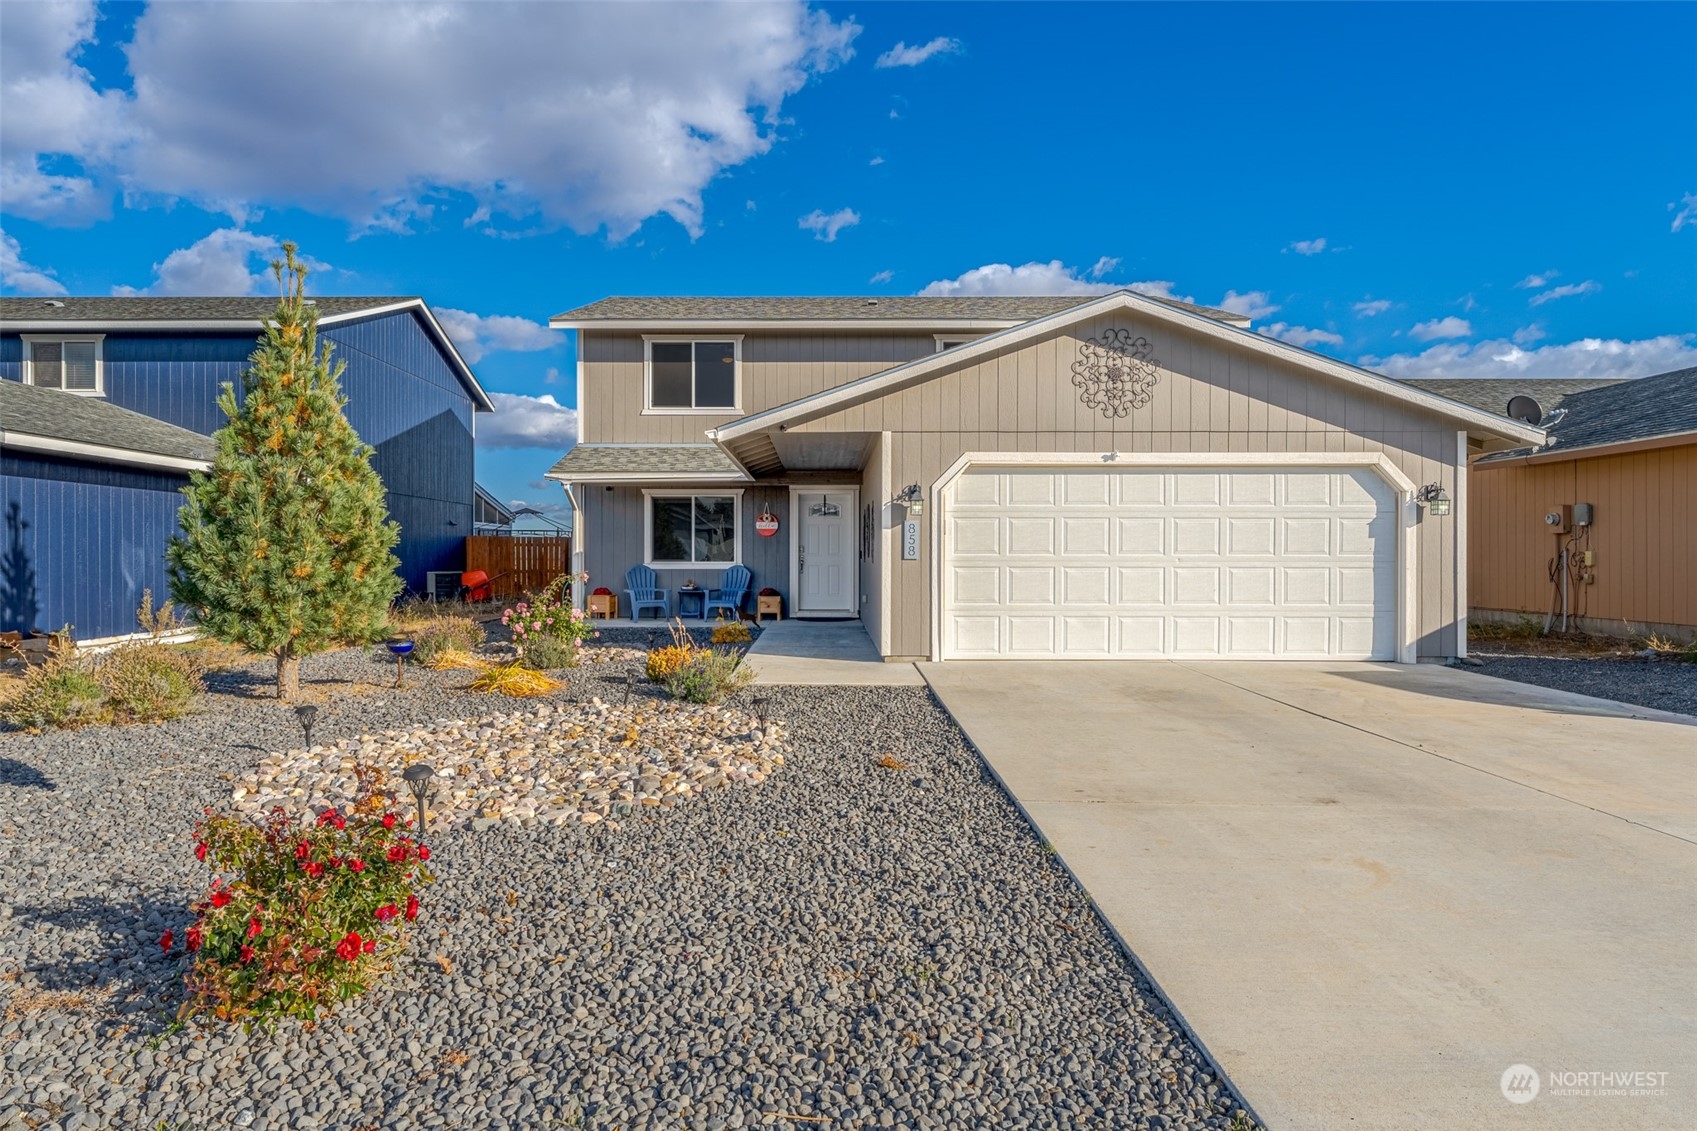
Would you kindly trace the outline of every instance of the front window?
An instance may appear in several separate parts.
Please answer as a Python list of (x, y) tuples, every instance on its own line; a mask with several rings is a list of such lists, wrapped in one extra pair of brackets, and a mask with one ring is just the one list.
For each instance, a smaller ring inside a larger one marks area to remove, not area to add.
[(648, 340), (648, 406), (649, 410), (683, 412), (706, 411), (736, 411), (738, 366), (740, 341), (733, 340)]
[(648, 565), (735, 564), (738, 560), (738, 494), (657, 494), (648, 496)]
[(101, 339), (97, 337), (80, 338), (26, 338), (27, 356), (25, 381), (36, 386), (83, 394), (97, 395), (102, 392), (101, 353)]

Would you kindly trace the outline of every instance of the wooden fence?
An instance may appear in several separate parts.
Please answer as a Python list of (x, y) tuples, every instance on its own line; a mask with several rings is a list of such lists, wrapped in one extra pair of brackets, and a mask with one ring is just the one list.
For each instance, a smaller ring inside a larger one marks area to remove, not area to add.
[(467, 572), (482, 570), (490, 576), (494, 596), (499, 600), (539, 591), (570, 568), (570, 537), (469, 536), (465, 539)]

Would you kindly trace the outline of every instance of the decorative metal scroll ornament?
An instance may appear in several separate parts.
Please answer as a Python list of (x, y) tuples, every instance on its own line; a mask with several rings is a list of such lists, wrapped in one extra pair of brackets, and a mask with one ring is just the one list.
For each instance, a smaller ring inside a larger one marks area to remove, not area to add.
[(1090, 338), (1080, 346), (1080, 357), (1072, 366), (1072, 382), (1080, 391), (1080, 399), (1086, 406), (1100, 410), (1105, 417), (1127, 417), (1133, 409), (1147, 405), (1159, 380), (1159, 363), (1152, 355), (1152, 345), (1147, 339), (1123, 329), (1108, 329), (1098, 337)]

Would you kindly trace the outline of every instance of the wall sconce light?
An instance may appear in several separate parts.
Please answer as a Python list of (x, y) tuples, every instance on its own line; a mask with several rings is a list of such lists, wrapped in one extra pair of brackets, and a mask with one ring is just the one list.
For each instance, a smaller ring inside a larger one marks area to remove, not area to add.
[(901, 505), (906, 509), (907, 517), (912, 518), (922, 517), (924, 512), (924, 503), (920, 486), (915, 483), (909, 485), (896, 495), (893, 501)]
[(1431, 483), (1421, 487), (1414, 497), (1418, 504), (1425, 506), (1430, 514), (1435, 517), (1448, 516), (1451, 512), (1451, 501), (1441, 484)]

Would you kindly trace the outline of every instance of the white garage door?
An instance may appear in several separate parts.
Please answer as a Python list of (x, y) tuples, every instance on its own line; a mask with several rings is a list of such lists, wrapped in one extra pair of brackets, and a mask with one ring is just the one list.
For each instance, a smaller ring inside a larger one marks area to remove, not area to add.
[(944, 658), (1066, 658), (1393, 659), (1395, 650), (1397, 495), (1369, 468), (1288, 468), (1082, 469), (969, 468), (945, 491), (942, 630)]

